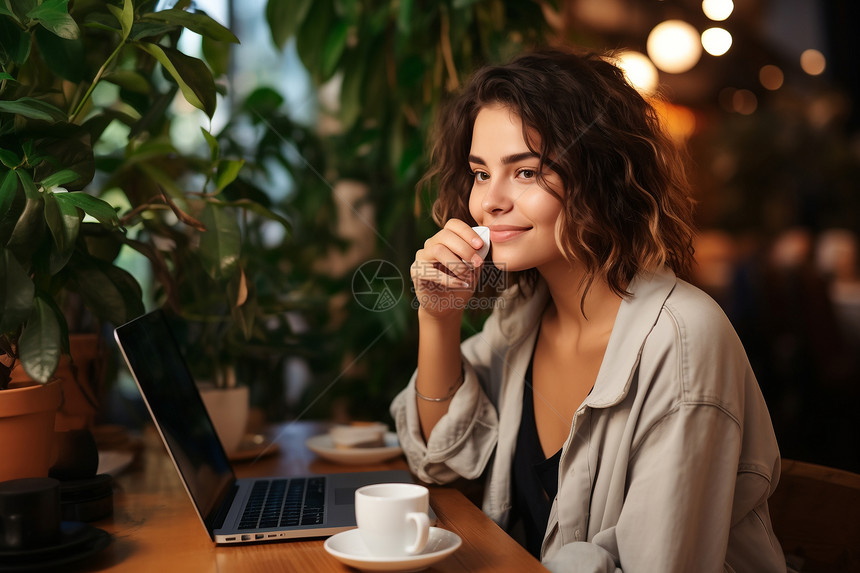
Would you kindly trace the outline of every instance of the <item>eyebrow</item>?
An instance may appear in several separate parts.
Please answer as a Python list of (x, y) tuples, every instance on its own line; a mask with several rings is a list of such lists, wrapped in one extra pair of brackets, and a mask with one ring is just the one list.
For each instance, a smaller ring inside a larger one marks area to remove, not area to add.
[[(506, 165), (518, 162), (526, 159), (535, 158), (539, 159), (540, 157), (537, 153), (529, 151), (506, 156), (501, 159), (502, 164)], [(482, 158), (470, 154), (468, 158), (470, 162), (485, 166), (488, 164)]]

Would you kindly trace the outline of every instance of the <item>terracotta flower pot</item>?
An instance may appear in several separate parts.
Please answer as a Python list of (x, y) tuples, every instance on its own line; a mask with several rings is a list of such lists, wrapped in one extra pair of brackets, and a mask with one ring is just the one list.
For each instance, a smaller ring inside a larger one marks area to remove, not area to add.
[(245, 434), (249, 410), (249, 390), (247, 386), (238, 386), (230, 388), (204, 387), (200, 388), (201, 397), (221, 442), (228, 455), (238, 450), (240, 444)]
[[(74, 370), (69, 355), (63, 354), (52, 379), (59, 382), (63, 396), (55, 424), (55, 431), (60, 432), (85, 429), (92, 426), (98, 408), (97, 383), (96, 370), (99, 366), (100, 356), (104, 351), (98, 334), (71, 334), (70, 339), (71, 355), (74, 359)], [(23, 369), (19, 367), (13, 370), (11, 380), (20, 383), (32, 380)]]
[(37, 477), (46, 477), (56, 458), (56, 450), (54, 438), (54, 424), (57, 410), (61, 402), (62, 394), (59, 382), (52, 381), (46, 384), (41, 384), (34, 382), (13, 382), (8, 389), (0, 391), (0, 481), (22, 478)]

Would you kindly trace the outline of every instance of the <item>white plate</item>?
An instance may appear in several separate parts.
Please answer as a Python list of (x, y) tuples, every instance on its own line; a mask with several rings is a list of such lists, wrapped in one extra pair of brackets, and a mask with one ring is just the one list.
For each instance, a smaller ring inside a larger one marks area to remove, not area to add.
[(117, 475), (129, 466), (134, 459), (133, 453), (126, 451), (99, 450), (98, 455), (98, 465), (97, 474), (104, 474)]
[(355, 529), (348, 530), (337, 534), (327, 539), (324, 544), (325, 550), (344, 564), (366, 571), (419, 571), (446, 557), (458, 549), (462, 542), (458, 534), (436, 527), (431, 527), (427, 545), (421, 553), (415, 555), (398, 557), (378, 557), (370, 555), (360, 536), (359, 530)]
[(309, 438), (305, 443), (310, 450), (327, 460), (338, 463), (347, 464), (364, 464), (381, 462), (397, 456), (402, 453), (396, 434), (388, 431), (385, 435), (385, 446), (378, 447), (341, 449), (335, 447), (330, 434), (322, 434)]

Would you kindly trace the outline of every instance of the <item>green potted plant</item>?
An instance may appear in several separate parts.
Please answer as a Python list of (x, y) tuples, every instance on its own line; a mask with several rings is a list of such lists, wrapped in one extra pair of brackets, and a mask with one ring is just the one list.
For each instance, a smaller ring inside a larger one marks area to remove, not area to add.
[[(117, 326), (145, 311), (140, 283), (115, 262), (123, 244), (145, 253), (156, 267), (155, 275), (170, 291), (173, 277), (157, 267), (163, 258), (152, 242), (153, 230), (173, 227), (175, 237), (190, 229), (202, 237), (196, 253), (218, 277), (231, 275), (238, 245), (226, 210), (236, 206), (218, 197), (241, 169), (242, 161), (219, 158), (215, 139), (205, 132), (210, 152), (200, 159), (178, 153), (169, 136), (169, 105), (177, 93), (211, 118), (215, 110), (217, 87), (213, 76), (226, 66), (227, 44), (238, 41), (233, 34), (204, 13), (186, 11), (191, 2), (180, 1), (171, 9), (157, 11), (155, 0), (77, 1), (70, 8), (68, 0), (1, 0), (0, 5), (0, 278), (0, 414), (19, 392), (11, 388), (13, 373), (23, 370), (35, 383), (36, 392), (49, 389), (62, 355), (69, 350), (66, 303), (76, 295), (97, 319)], [(201, 34), (208, 62), (183, 54), (177, 47), (180, 34), (187, 29)], [(194, 176), (204, 182), (196, 187), (182, 187), (172, 182)], [(42, 451), (31, 443), (37, 432), (9, 433), (3, 435), (28, 435), (26, 449)], [(56, 393), (35, 402), (56, 405)], [(48, 435), (54, 426), (44, 421), (42, 434)], [(16, 454), (0, 454), (3, 459), (17, 459)]]
[[(266, 16), (274, 44), (283, 48), (291, 38), (316, 87), (326, 87), (326, 103), (334, 99), (334, 105), (320, 105), (329, 127), (321, 142), (331, 160), (322, 168), (312, 159), (308, 161), (333, 184), (346, 179), (363, 183), (369, 191), (363, 201), (374, 214), (362, 221), (370, 230), (371, 253), (335, 276), (314, 278), (315, 285), (333, 302), (328, 313), (316, 315), (323, 360), (311, 363), (314, 376), (304, 406), (312, 416), (385, 420), (390, 401), (413, 371), (417, 329), (409, 290), (408, 270), (416, 249), (436, 228), (429, 216), (432, 197), (416, 192), (416, 185), (426, 169), (427, 135), (438, 105), (480, 64), (503, 61), (531, 46), (552, 42), (555, 32), (548, 23), (560, 3), (513, 0), (444, 0), (427, 4), (406, 0), (393, 4), (386, 0), (343, 2), (336, 0), (267, 1)], [(356, 299), (354, 277), (369, 258), (392, 264), (404, 279), (399, 298), (390, 304), (370, 305)], [(464, 323), (465, 334), (474, 334), (474, 324)]]

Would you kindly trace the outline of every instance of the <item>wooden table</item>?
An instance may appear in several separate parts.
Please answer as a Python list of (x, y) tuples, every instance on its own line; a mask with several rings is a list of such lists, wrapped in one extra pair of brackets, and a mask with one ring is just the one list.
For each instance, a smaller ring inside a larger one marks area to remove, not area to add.
[[(125, 573), (170, 573), (177, 571), (200, 573), (259, 572), (346, 572), (355, 570), (343, 565), (327, 553), (320, 538), (241, 546), (216, 546), (207, 535), (157, 434), (152, 430), (146, 433), (139, 463), (115, 478), (114, 516), (92, 524), (112, 533), (113, 541), (103, 552), (68, 570), (81, 572), (114, 571)], [(438, 516), (437, 526), (457, 533), (463, 540), (462, 546), (453, 554), (431, 567), (428, 571), (478, 572), (485, 571), (547, 571), (533, 557), (488, 518), (456, 488), (432, 486), (429, 502)], [(383, 463), (360, 466), (339, 465), (322, 460), (303, 446), (306, 438), (325, 431), (325, 425), (311, 422), (284, 423), (268, 430), (278, 451), (271, 455), (247, 462), (233, 464), (238, 477), (269, 475), (294, 475), (362, 470), (407, 469), (402, 457)]]

